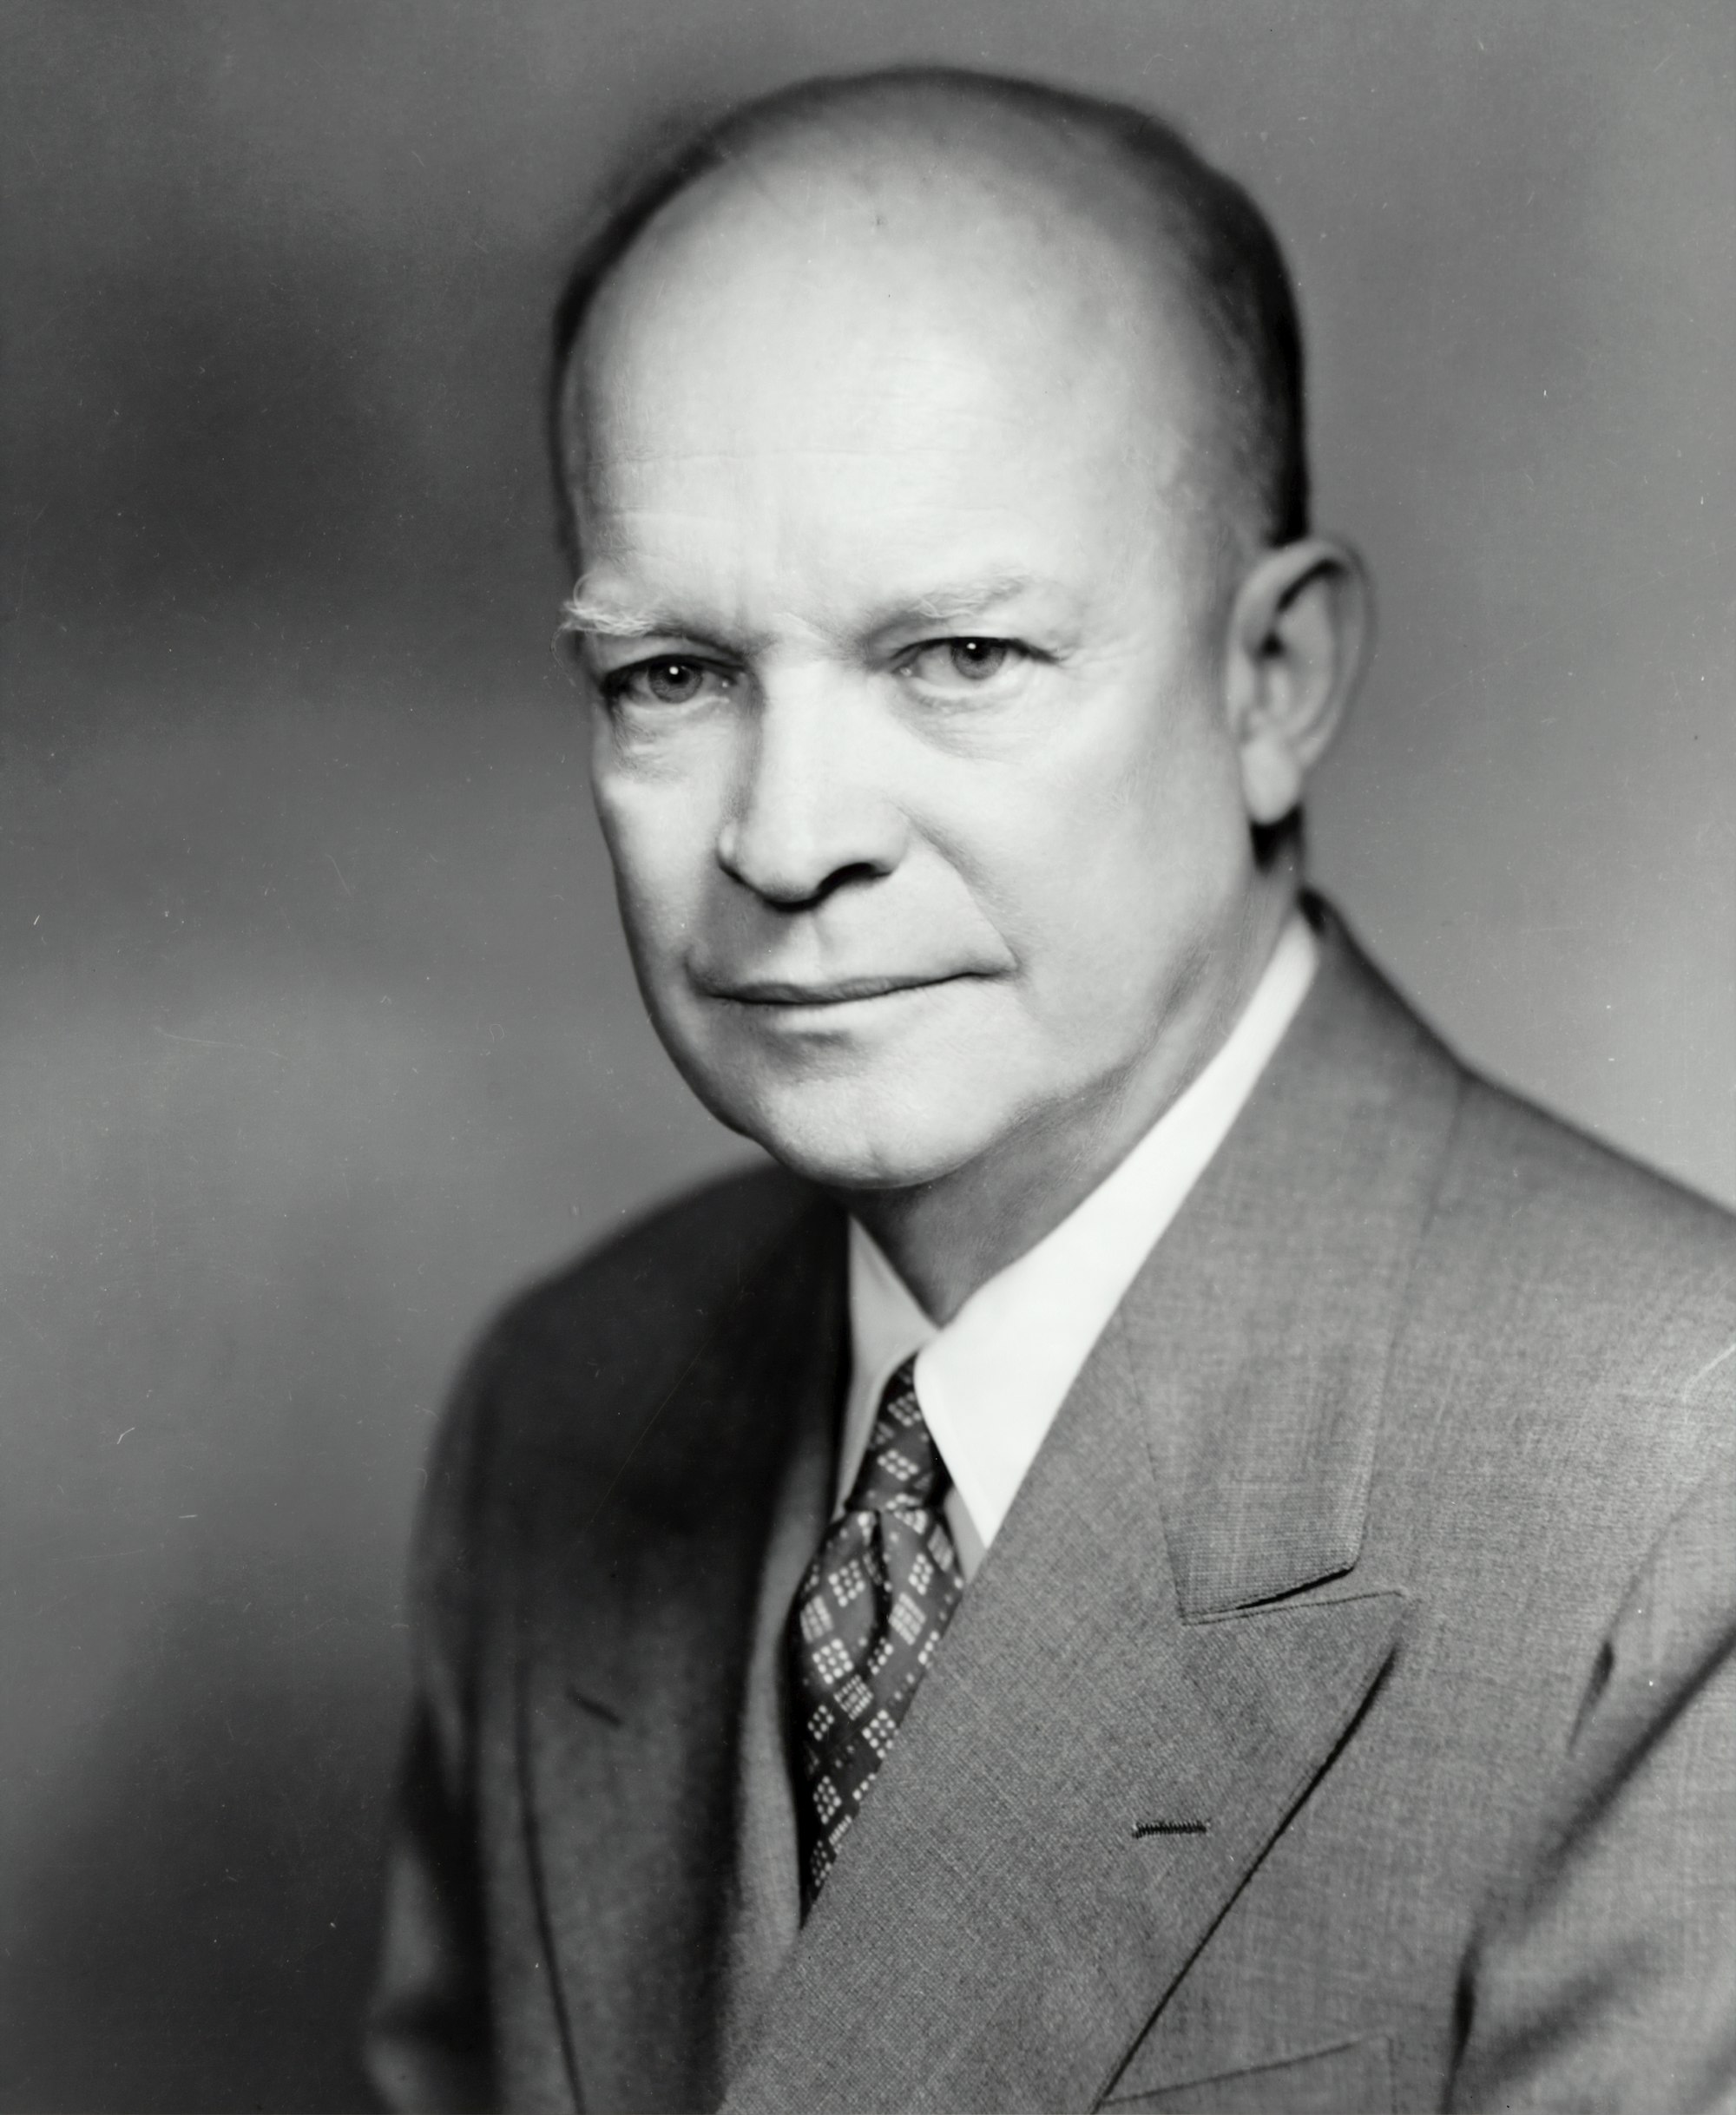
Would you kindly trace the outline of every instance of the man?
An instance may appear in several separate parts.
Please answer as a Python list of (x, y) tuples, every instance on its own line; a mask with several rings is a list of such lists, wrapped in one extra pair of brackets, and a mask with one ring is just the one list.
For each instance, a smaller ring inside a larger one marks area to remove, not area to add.
[(595, 711), (594, 783), (641, 990), (670, 1054), (707, 1106), (782, 1164), (690, 1198), (517, 1304), (474, 1361), (432, 1472), (419, 1558), (420, 1680), (371, 2049), (376, 2079), (398, 2105), (616, 2109), (1706, 2107), (1736, 2082), (1731, 1449), (1736, 1245), (1727, 1220), (1473, 1079), (1405, 1009), (1299, 880), (1299, 801), (1358, 673), (1367, 621), (1357, 560), (1309, 529), (1295, 312), (1272, 239), (1241, 192), (1140, 115), (1026, 85), (930, 71), (811, 85), (726, 119), (619, 207), (578, 273), (561, 324), (555, 429), (577, 584), (566, 613)]

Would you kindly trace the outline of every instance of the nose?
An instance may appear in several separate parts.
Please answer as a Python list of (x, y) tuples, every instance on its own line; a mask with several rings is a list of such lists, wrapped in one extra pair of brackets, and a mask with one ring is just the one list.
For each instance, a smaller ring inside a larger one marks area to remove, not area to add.
[(734, 799), (719, 832), (715, 855), (724, 871), (768, 904), (786, 910), (811, 907), (847, 885), (871, 881), (892, 871), (903, 852), (907, 834), (904, 817), (875, 781), (871, 740), (841, 686), (817, 680), (766, 686), (753, 722)]

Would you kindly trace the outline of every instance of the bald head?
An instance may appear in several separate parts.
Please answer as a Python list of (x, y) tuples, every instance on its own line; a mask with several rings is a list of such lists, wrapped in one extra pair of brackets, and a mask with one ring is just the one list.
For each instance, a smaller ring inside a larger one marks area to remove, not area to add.
[(553, 420), (563, 536), (578, 567), (574, 483), (583, 476), (588, 374), (599, 338), (616, 338), (625, 321), (690, 297), (713, 331), (731, 312), (762, 332), (774, 312), (792, 330), (838, 294), (894, 304), (918, 280), (981, 339), (1052, 339), (1055, 381), (1068, 388), (1093, 351), (1124, 374), (1128, 447), (1232, 564), (1305, 532), (1307, 508), (1299, 340), (1293, 300), (1276, 242), (1252, 201), (1162, 123), (1132, 108), (1026, 82), (937, 69), (812, 82), (740, 108), (681, 144), (615, 200), (576, 266), (557, 318)]

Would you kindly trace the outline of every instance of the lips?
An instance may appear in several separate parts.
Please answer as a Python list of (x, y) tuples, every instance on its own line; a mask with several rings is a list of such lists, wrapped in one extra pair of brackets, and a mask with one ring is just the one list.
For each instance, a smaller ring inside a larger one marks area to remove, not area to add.
[(931, 988), (955, 981), (970, 972), (891, 972), (807, 982), (775, 978), (728, 978), (701, 976), (696, 980), (707, 995), (741, 1004), (769, 1008), (808, 1008), (838, 1006)]

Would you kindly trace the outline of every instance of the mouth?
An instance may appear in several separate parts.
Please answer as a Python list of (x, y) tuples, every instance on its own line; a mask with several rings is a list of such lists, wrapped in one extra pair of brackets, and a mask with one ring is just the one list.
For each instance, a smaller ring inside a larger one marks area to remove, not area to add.
[(699, 988), (707, 996), (742, 1005), (771, 1009), (800, 1010), (842, 1007), (901, 994), (932, 989), (962, 980), (968, 971), (930, 975), (892, 973), (832, 979), (811, 982), (772, 978), (731, 981), (699, 978)]

